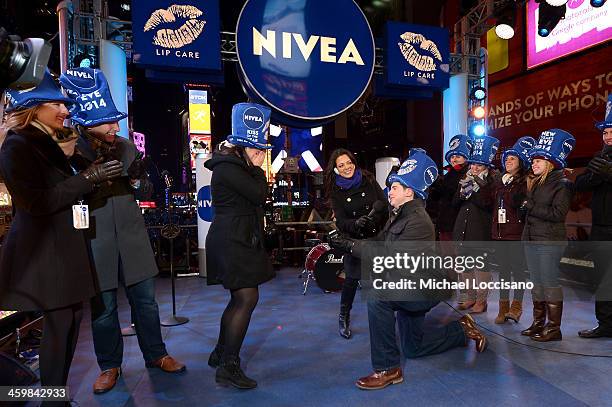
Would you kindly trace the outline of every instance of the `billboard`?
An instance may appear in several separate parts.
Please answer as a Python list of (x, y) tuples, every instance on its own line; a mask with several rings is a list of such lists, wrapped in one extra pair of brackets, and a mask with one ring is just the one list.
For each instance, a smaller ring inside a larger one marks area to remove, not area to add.
[(612, 2), (606, 2), (601, 8), (593, 8), (588, 0), (568, 0), (567, 9), (565, 16), (552, 31), (548, 37), (540, 37), (537, 32), (540, 6), (535, 0), (530, 0), (527, 5), (527, 67), (532, 68), (612, 39)]

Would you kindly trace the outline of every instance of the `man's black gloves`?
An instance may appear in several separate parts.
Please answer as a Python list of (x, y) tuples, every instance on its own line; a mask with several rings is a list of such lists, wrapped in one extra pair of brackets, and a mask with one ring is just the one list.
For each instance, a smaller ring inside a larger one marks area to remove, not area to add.
[(339, 235), (335, 235), (329, 238), (329, 242), (330, 246), (336, 249), (347, 253), (351, 253), (355, 244), (354, 239), (348, 238), (343, 237)]
[(120, 176), (123, 170), (123, 165), (120, 161), (114, 160), (109, 162), (101, 163), (94, 163), (81, 173), (86, 179), (97, 185), (103, 182), (116, 178)]
[(140, 159), (136, 158), (129, 167), (127, 171), (128, 174), (131, 179), (141, 179), (146, 173), (146, 162), (142, 159)]

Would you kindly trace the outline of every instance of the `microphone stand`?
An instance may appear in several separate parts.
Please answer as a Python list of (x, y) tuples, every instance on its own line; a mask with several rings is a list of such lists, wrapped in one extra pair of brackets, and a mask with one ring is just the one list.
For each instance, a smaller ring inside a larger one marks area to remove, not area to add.
[(176, 315), (176, 291), (175, 284), (176, 276), (174, 272), (173, 263), (174, 252), (173, 245), (174, 240), (180, 233), (180, 227), (173, 223), (172, 203), (170, 197), (170, 191), (172, 184), (172, 180), (166, 171), (162, 173), (166, 184), (165, 193), (165, 197), (168, 219), (168, 223), (161, 229), (161, 236), (169, 240), (170, 248), (170, 269), (172, 293), (172, 315), (160, 321), (162, 326), (177, 326), (189, 322), (188, 318)]

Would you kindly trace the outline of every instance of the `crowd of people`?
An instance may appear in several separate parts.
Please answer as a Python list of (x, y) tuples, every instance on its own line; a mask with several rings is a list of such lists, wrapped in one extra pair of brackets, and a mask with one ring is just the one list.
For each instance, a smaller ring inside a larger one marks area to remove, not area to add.
[[(80, 67), (62, 74), (59, 85), (48, 72), (39, 87), (24, 91), (6, 91), (8, 103), (0, 137), (0, 172), (13, 198), (15, 217), (0, 256), (0, 309), (44, 312), (44, 331), (40, 352), (41, 383), (46, 386), (65, 386), (77, 342), (84, 301), (90, 301), (94, 348), (101, 373), (92, 387), (95, 394), (111, 391), (121, 373), (123, 346), (117, 311), (117, 289), (124, 286), (145, 365), (169, 373), (182, 373), (187, 367), (169, 355), (162, 339), (153, 279), (158, 271), (134, 193), (145, 168), (133, 143), (117, 136), (119, 121), (127, 116), (116, 109), (102, 71)], [(518, 261), (500, 271), (504, 280), (522, 281), (528, 277), (533, 283), (533, 323), (521, 333), (541, 342), (562, 340), (563, 291), (559, 282), (559, 262), (566, 242), (565, 221), (574, 190), (593, 190), (593, 240), (612, 240), (612, 143), (611, 100), (605, 120), (597, 125), (603, 133), (603, 147), (573, 185), (563, 173), (576, 139), (561, 129), (545, 130), (537, 140), (525, 136), (503, 152), (501, 173), (492, 165), (500, 142), (489, 135), (474, 139), (461, 134), (450, 139), (446, 171), (441, 174), (425, 151), (414, 147), (403, 163), (389, 174), (384, 192), (371, 173), (359, 168), (354, 155), (344, 148), (332, 152), (325, 174), (326, 189), (340, 234), (329, 239), (332, 246), (343, 251), (346, 277), (340, 300), (339, 334), (351, 339), (350, 314), (361, 276), (361, 262), (367, 242), (520, 241), (527, 243), (509, 254)], [(268, 188), (263, 166), (271, 113), (266, 106), (241, 102), (232, 110), (232, 134), (217, 146), (205, 166), (212, 171), (212, 204), (216, 212), (206, 240), (208, 283), (221, 283), (229, 292), (229, 301), (221, 317), (218, 341), (207, 361), (216, 371), (216, 382), (248, 390), (258, 386), (241, 368), (240, 351), (259, 297), (259, 286), (276, 276), (264, 245), (264, 212)], [(469, 312), (445, 326), (424, 331), (425, 315), (441, 302), (438, 298), (413, 301), (369, 300), (368, 313), (373, 373), (357, 380), (356, 386), (370, 391), (403, 381), (396, 329), (398, 323), (402, 354), (409, 358), (435, 354), (474, 341), (477, 353), (487, 350), (487, 340), (470, 314), (487, 312), (489, 291), (480, 288), (460, 291), (457, 308)], [(520, 320), (523, 308), (523, 291), (500, 291), (498, 324)], [(579, 332), (585, 338), (612, 336), (612, 302), (596, 301), (598, 327)], [(460, 273), (460, 278), (485, 282), (492, 279), (490, 270)], [(596, 253), (595, 266), (602, 269), (607, 266), (605, 253)], [(439, 204), (435, 224), (427, 210)], [(63, 127), (69, 117), (73, 126)]]

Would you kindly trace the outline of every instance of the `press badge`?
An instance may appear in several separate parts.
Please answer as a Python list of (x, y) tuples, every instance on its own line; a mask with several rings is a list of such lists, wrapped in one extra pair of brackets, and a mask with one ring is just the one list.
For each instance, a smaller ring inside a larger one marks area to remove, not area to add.
[(506, 209), (502, 208), (499, 208), (498, 211), (498, 222), (499, 224), (503, 224), (506, 223)]
[(73, 221), (73, 225), (75, 229), (89, 229), (89, 214), (88, 205), (84, 205), (81, 203), (78, 205), (73, 205), (72, 207)]

